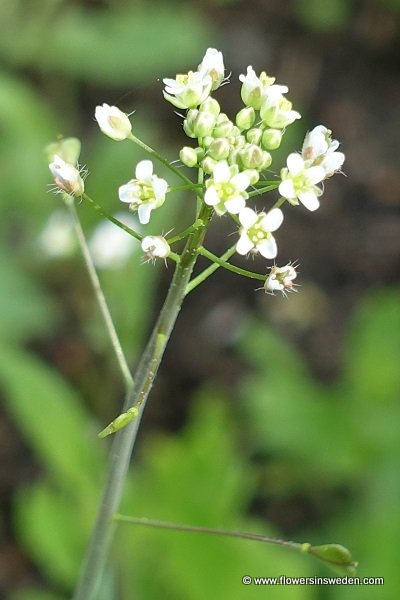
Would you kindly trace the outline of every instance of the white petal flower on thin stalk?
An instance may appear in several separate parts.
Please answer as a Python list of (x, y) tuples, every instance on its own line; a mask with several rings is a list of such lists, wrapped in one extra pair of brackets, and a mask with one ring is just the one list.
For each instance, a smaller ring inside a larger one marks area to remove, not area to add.
[(341, 168), (345, 159), (344, 153), (336, 151), (339, 146), (339, 142), (331, 138), (332, 132), (323, 125), (319, 125), (307, 133), (305, 137), (302, 149), (302, 156), (304, 160), (309, 162), (310, 165), (323, 167), (328, 178)]
[(141, 246), (144, 253), (145, 251), (146, 257), (150, 260), (154, 260), (158, 258), (165, 258), (169, 255), (170, 251), (170, 247), (166, 239), (162, 236), (147, 236), (142, 239)]
[(275, 265), (271, 266), (270, 272), (265, 282), (264, 287), (265, 292), (274, 295), (274, 291), (280, 291), (286, 297), (286, 292), (295, 291), (293, 281), (297, 276), (296, 266), (289, 263), (281, 268)]
[(223, 83), (225, 70), (223, 56), (221, 52), (213, 48), (208, 48), (198, 68), (199, 72), (205, 75), (209, 75), (212, 80), (212, 89), (213, 91), (219, 88), (222, 83)]
[(283, 212), (278, 208), (274, 208), (267, 213), (257, 213), (249, 207), (245, 207), (239, 214), (239, 219), (242, 226), (240, 230), (240, 237), (235, 250), (240, 254), (244, 255), (251, 251), (255, 253), (258, 252), (264, 257), (268, 259), (274, 259), (277, 255), (277, 245), (272, 232), (276, 231), (281, 225), (283, 221)]
[(207, 188), (205, 193), (204, 200), (206, 204), (213, 207), (218, 215), (222, 215), (228, 212), (232, 214), (238, 214), (245, 206), (248, 195), (245, 190), (250, 186), (251, 182), (249, 177), (245, 172), (239, 173), (237, 167), (232, 166), (230, 167), (226, 161), (220, 161), (214, 166), (211, 178), (207, 180), (206, 185)]
[(111, 106), (105, 103), (101, 106), (97, 106), (95, 110), (95, 118), (97, 121), (102, 132), (109, 137), (117, 141), (125, 140), (131, 132), (132, 126), (128, 116), (115, 106)]
[(190, 71), (186, 74), (178, 74), (175, 79), (168, 78), (164, 78), (165, 89), (163, 93), (165, 99), (178, 108), (183, 109), (188, 109), (195, 108), (201, 104), (210, 94), (213, 84), (213, 79), (207, 72), (194, 72)]
[(279, 186), (279, 193), (293, 205), (297, 205), (300, 201), (309, 211), (315, 211), (320, 205), (318, 198), (322, 193), (322, 190), (316, 185), (325, 179), (326, 175), (324, 168), (321, 166), (313, 166), (309, 167), (302, 157), (299, 154), (293, 153), (287, 157), (287, 168), (281, 169), (281, 183)]
[(159, 207), (164, 203), (169, 183), (153, 174), (153, 162), (149, 160), (143, 160), (137, 164), (135, 172), (136, 178), (119, 187), (119, 198), (121, 202), (128, 203), (131, 211), (138, 210), (139, 221), (143, 224), (147, 224), (150, 219), (151, 211)]
[(292, 109), (292, 103), (279, 92), (280, 91), (273, 89), (277, 86), (272, 86), (271, 88), (267, 89), (263, 97), (260, 113), (261, 118), (268, 127), (276, 129), (282, 129), (293, 123), (296, 120), (301, 118), (300, 113)]
[(288, 92), (288, 87), (280, 85), (273, 85), (275, 81), (275, 77), (270, 77), (263, 71), (258, 77), (252, 67), (253, 66), (248, 66), (246, 75), (243, 74), (239, 75), (239, 80), (242, 82), (241, 95), (243, 101), (246, 106), (252, 107), (256, 110), (260, 110), (264, 97), (268, 89), (272, 93), (278, 93), (282, 94)]
[(55, 184), (63, 191), (70, 195), (81, 197), (84, 192), (84, 182), (78, 169), (55, 154), (52, 161), (49, 165), (49, 169), (53, 175)]

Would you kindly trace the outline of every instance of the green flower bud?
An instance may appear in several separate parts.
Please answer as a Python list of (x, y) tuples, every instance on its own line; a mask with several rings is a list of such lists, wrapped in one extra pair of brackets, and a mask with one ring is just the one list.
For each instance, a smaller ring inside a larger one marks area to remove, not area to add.
[(302, 552), (308, 553), (324, 562), (329, 564), (337, 573), (352, 576), (356, 575), (356, 570), (358, 563), (354, 561), (350, 552), (346, 547), (338, 544), (327, 544), (316, 546), (311, 546), (308, 542), (302, 545)]
[(185, 165), (189, 167), (193, 167), (197, 165), (198, 163), (198, 156), (195, 149), (190, 147), (189, 147), (184, 146), (180, 151), (179, 155), (181, 162)]
[(260, 128), (253, 128), (248, 131), (246, 135), (246, 138), (249, 143), (259, 145), (263, 135), (263, 130)]
[(214, 159), (218, 161), (227, 159), (229, 155), (230, 151), (230, 145), (226, 138), (216, 138), (209, 147), (208, 152), (209, 156)]
[(195, 109), (192, 109), (188, 111), (186, 118), (183, 123), (183, 128), (185, 132), (188, 137), (195, 138), (197, 137), (194, 131), (195, 122), (197, 117), (199, 113), (199, 111)]
[[(205, 155), (205, 151), (203, 147), (198, 146), (198, 147), (195, 148), (195, 150), (197, 158), (197, 162), (200, 163), (203, 159)], [(211, 139), (213, 139), (212, 137)]]
[(215, 123), (215, 117), (212, 113), (206, 112), (199, 112), (196, 118), (194, 123), (193, 130), (197, 138), (202, 138), (205, 136), (210, 136), (213, 131)]
[(217, 100), (213, 98), (209, 97), (200, 105), (199, 110), (202, 112), (208, 112), (212, 114), (216, 117), (218, 117), (220, 113), (220, 106)]
[(247, 107), (242, 109), (237, 113), (236, 118), (236, 122), (235, 120), (237, 126), (241, 131), (250, 129), (254, 123), (255, 119), (255, 109), (251, 107)]
[(204, 172), (211, 175), (213, 172), (214, 168), (218, 161), (215, 160), (209, 156), (208, 156), (203, 160), (202, 167), (204, 171)]
[(276, 129), (266, 129), (262, 136), (261, 142), (263, 147), (267, 150), (275, 150), (280, 146), (283, 135), (283, 131)]
[(248, 144), (245, 148), (240, 151), (240, 157), (242, 165), (246, 169), (259, 169), (263, 168), (264, 160), (264, 151), (258, 146), (254, 144)]
[(210, 135), (208, 136), (204, 136), (202, 139), (202, 146), (203, 148), (207, 148), (213, 143), (214, 139), (214, 137)]
[(213, 131), (213, 136), (216, 138), (222, 137), (226, 138), (232, 135), (233, 130), (234, 126), (232, 122), (228, 120), (216, 125)]
[(231, 136), (228, 141), (229, 141), (232, 146), (236, 149), (241, 149), (242, 147), (243, 149), (246, 144), (246, 139), (244, 135), (239, 135), (235, 136)]

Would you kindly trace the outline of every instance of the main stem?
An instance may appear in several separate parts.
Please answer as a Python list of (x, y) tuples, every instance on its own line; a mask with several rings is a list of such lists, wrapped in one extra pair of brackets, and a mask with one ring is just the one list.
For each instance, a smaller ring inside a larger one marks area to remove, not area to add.
[(198, 254), (198, 250), (202, 243), (212, 215), (212, 209), (204, 204), (198, 217), (203, 221), (203, 225), (194, 231), (188, 240), (180, 261), (177, 265), (167, 296), (134, 377), (134, 386), (125, 398), (124, 411), (134, 404), (139, 404), (141, 409), (138, 418), (115, 435), (111, 450), (105, 484), (91, 538), (89, 542), (80, 577), (72, 600), (95, 600), (95, 595), (100, 583), (114, 528), (113, 517), (119, 506), (132, 451), (136, 440), (142, 414), (164, 352), (180, 310), (185, 294), (186, 287), (191, 276)]

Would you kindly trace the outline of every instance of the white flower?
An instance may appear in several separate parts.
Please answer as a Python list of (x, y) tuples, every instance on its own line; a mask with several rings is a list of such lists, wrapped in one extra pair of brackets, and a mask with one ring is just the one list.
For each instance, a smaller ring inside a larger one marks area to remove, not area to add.
[[(95, 228), (93, 233), (88, 242), (91, 255), (95, 266), (100, 269), (107, 269), (116, 270), (122, 268), (135, 250), (136, 240), (126, 232), (108, 220), (102, 220)], [(124, 213), (118, 213), (114, 216), (133, 229), (137, 229), (137, 220), (131, 215)]]
[(283, 213), (279, 208), (275, 208), (267, 213), (263, 213), (258, 214), (250, 208), (246, 206), (239, 214), (239, 219), (242, 226), (240, 230), (240, 238), (235, 249), (239, 254), (244, 255), (251, 251), (258, 252), (264, 257), (271, 260), (277, 256), (277, 245), (272, 233), (278, 229), (283, 221)]
[(167, 182), (153, 174), (153, 165), (151, 160), (143, 160), (137, 164), (135, 172), (136, 178), (129, 181), (127, 184), (120, 186), (119, 191), (119, 198), (121, 202), (129, 203), (130, 210), (138, 210), (139, 221), (143, 224), (147, 224), (150, 219), (151, 211), (159, 207), (164, 203), (168, 186)]
[(298, 276), (294, 266), (289, 263), (281, 268), (275, 265), (271, 267), (270, 272), (265, 282), (264, 286), (265, 292), (274, 295), (274, 291), (281, 291), (284, 296), (287, 291), (295, 291), (293, 281)]
[(326, 173), (326, 177), (330, 177), (336, 171), (340, 170), (345, 159), (345, 155), (341, 152), (335, 152), (339, 146), (339, 142), (331, 138), (332, 132), (323, 125), (319, 125), (307, 133), (305, 137), (302, 149), (302, 156), (310, 165), (323, 167)]
[(141, 246), (143, 251), (146, 255), (148, 259), (153, 260), (157, 258), (165, 258), (169, 255), (170, 251), (170, 247), (168, 243), (164, 237), (160, 236), (147, 236), (142, 239)]
[(49, 168), (53, 175), (55, 183), (60, 189), (73, 196), (81, 196), (84, 192), (84, 182), (77, 168), (76, 168), (71, 164), (66, 162), (55, 154), (53, 162), (49, 163)]
[(273, 89), (278, 86), (273, 86), (265, 91), (260, 111), (261, 118), (265, 124), (272, 128), (278, 129), (282, 129), (293, 123), (296, 119), (300, 119), (301, 117), (300, 113), (292, 109), (292, 103), (279, 92), (279, 90)]
[(50, 258), (61, 258), (71, 255), (76, 245), (76, 240), (71, 219), (64, 209), (58, 209), (51, 214), (46, 223), (39, 237), (39, 243), (40, 247), (46, 256)]
[(289, 201), (292, 205), (297, 205), (299, 201), (310, 211), (316, 210), (320, 204), (318, 198), (323, 192), (316, 184), (324, 180), (326, 176), (325, 171), (322, 166), (314, 166), (308, 167), (302, 156), (292, 152), (287, 159), (287, 168), (281, 169), (281, 177), (282, 181), (279, 187), (279, 193)]
[(266, 91), (269, 90), (273, 93), (279, 93), (281, 94), (289, 92), (287, 86), (273, 85), (276, 79), (272, 77), (268, 77), (263, 70), (258, 78), (252, 66), (248, 66), (246, 75), (242, 74), (238, 78), (242, 82), (241, 95), (243, 101), (246, 106), (252, 107), (256, 110), (260, 110)]
[(220, 87), (220, 86), (224, 80), (224, 76), (225, 70), (222, 52), (219, 51), (213, 48), (208, 48), (198, 69), (200, 73), (211, 76), (212, 82), (212, 90), (215, 90)]
[(233, 166), (230, 167), (226, 161), (220, 161), (213, 168), (212, 178), (208, 179), (206, 183), (207, 189), (205, 193), (204, 200), (206, 204), (213, 207), (218, 215), (222, 215), (227, 211), (232, 214), (238, 214), (245, 206), (248, 195), (245, 191), (251, 184), (250, 180), (247, 174), (243, 172), (239, 174), (237, 167)]
[(164, 98), (178, 108), (183, 109), (197, 108), (209, 95), (213, 84), (213, 80), (211, 76), (205, 72), (193, 72), (191, 71), (187, 74), (178, 74), (175, 79), (165, 78), (163, 81), (165, 85), (165, 91), (163, 91)]
[(95, 117), (102, 132), (109, 137), (115, 140), (120, 141), (126, 139), (131, 132), (132, 126), (128, 116), (115, 106), (110, 106), (105, 103), (101, 106), (97, 106), (95, 110)]

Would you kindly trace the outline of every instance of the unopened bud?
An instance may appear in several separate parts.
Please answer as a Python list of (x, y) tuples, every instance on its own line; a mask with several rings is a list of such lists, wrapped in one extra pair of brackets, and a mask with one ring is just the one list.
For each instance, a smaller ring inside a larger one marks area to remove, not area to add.
[(179, 156), (181, 161), (185, 166), (190, 167), (195, 167), (198, 163), (198, 156), (195, 149), (190, 147), (189, 147), (184, 146), (180, 151)]
[(262, 170), (271, 165), (272, 159), (269, 153), (263, 150), (258, 146), (254, 144), (250, 144), (240, 151), (240, 157), (243, 167), (247, 169), (253, 169)]
[(316, 546), (312, 546), (308, 543), (304, 543), (302, 549), (303, 551), (314, 556), (324, 562), (329, 564), (334, 570), (340, 574), (355, 576), (358, 563), (354, 561), (350, 552), (346, 547), (338, 544), (327, 544)]
[(69, 195), (80, 197), (84, 192), (84, 183), (77, 168), (76, 168), (71, 164), (66, 162), (56, 155), (52, 163), (49, 164), (49, 168), (53, 175), (55, 184), (62, 190)]
[(205, 173), (210, 174), (214, 173), (213, 172), (214, 168), (218, 161), (215, 160), (209, 156), (207, 156), (204, 160), (202, 164), (202, 167)]
[(160, 236), (147, 236), (142, 239), (141, 246), (146, 255), (150, 260), (154, 260), (157, 258), (165, 258), (169, 255), (170, 251), (170, 247), (168, 243), (164, 237)]
[(262, 138), (263, 132), (264, 131), (260, 128), (251, 128), (246, 134), (246, 138), (249, 143), (259, 145)]
[(132, 126), (128, 117), (128, 116), (115, 106), (110, 106), (105, 103), (101, 106), (97, 106), (95, 112), (95, 117), (102, 132), (109, 137), (117, 141), (125, 140), (131, 132)]
[(200, 106), (199, 108), (200, 112), (207, 112), (212, 113), (217, 118), (220, 113), (220, 106), (218, 102), (218, 101), (211, 97), (208, 97)]
[(237, 126), (241, 131), (250, 129), (254, 123), (255, 119), (255, 109), (251, 107), (247, 107), (242, 109), (237, 113), (235, 122)]
[(263, 147), (267, 150), (273, 150), (277, 149), (280, 145), (282, 140), (283, 134), (282, 130), (274, 129), (266, 129), (263, 134), (261, 142)]
[(219, 138), (214, 140), (208, 149), (208, 153), (210, 157), (218, 161), (227, 159), (229, 155), (230, 151), (230, 145), (228, 141), (224, 138)]

